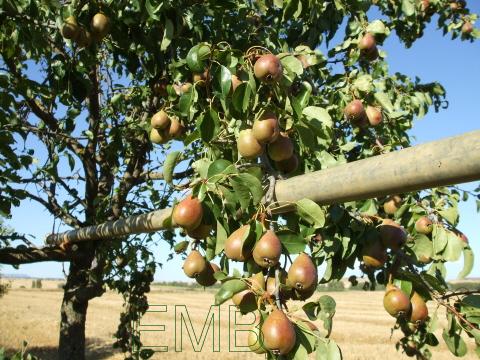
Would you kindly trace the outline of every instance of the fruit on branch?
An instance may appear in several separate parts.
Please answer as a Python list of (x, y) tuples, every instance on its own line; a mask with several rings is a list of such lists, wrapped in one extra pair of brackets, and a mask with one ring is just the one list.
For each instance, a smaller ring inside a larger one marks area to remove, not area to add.
[(281, 63), (278, 57), (272, 54), (267, 54), (260, 57), (255, 63), (254, 67), (254, 71), (255, 77), (263, 82), (267, 83), (271, 83), (280, 80), (283, 72), (283, 68)]
[(237, 142), (237, 147), (239, 152), (241, 156), (247, 159), (253, 159), (257, 157), (263, 153), (263, 146), (257, 140), (253, 134), (252, 129), (245, 129), (240, 132)]
[(275, 161), (279, 161), (286, 160), (292, 157), (294, 150), (294, 146), (292, 141), (286, 133), (280, 133), (278, 137), (273, 142), (268, 145), (268, 154), (271, 159)]
[(262, 114), (261, 118), (255, 121), (252, 128), (252, 133), (256, 140), (260, 143), (270, 143), (275, 140), (278, 136), (280, 131), (279, 129), (278, 120), (275, 114), (267, 111)]
[(166, 112), (162, 110), (160, 110), (160, 111), (154, 114), (151, 119), (151, 124), (152, 128), (159, 130), (163, 130), (170, 126), (171, 122), (170, 118)]
[(256, 244), (253, 250), (253, 257), (255, 261), (260, 267), (264, 268), (273, 267), (277, 265), (279, 261), (281, 255), (282, 247), (280, 240), (277, 236), (273, 230), (267, 230), (260, 238)]
[[(275, 273), (276, 272), (272, 271), (267, 278), (266, 283), (266, 292), (271, 296), (275, 298), (276, 282)], [(284, 300), (288, 297), (289, 297), (289, 294), (287, 293), (285, 288), (282, 288), (282, 284), (284, 286), (286, 285), (287, 273), (284, 269), (280, 269), (279, 277), (280, 289), (279, 288), (281, 298)]]
[(205, 270), (199, 274), (196, 278), (197, 283), (202, 286), (206, 287), (213, 286), (217, 281), (214, 276), (214, 274), (220, 270), (219, 266), (214, 263), (208, 262), (207, 262)]
[(290, 352), (293, 348), (296, 342), (296, 335), (294, 327), (292, 323), (284, 313), (283, 310), (275, 309), (267, 318), (263, 324), (261, 329), (263, 337), (263, 343), (266, 348), (276, 355), (284, 355)]
[(378, 108), (368, 105), (365, 111), (368, 121), (369, 122), (371, 126), (376, 126), (380, 124), (383, 120), (383, 117), (381, 112)]
[(261, 338), (261, 333), (259, 323), (257, 320), (250, 330), (247, 341), (249, 347), (251, 351), (257, 354), (262, 354), (266, 353), (266, 349), (262, 346), (263, 340), (263, 338)]
[(383, 266), (387, 260), (387, 253), (385, 248), (382, 244), (380, 240), (377, 240), (363, 248), (362, 254), (362, 258), (364, 263), (368, 268), (372, 268), (374, 269), (379, 268)]
[(379, 227), (380, 236), (384, 247), (389, 248), (395, 251), (397, 251), (403, 246), (407, 239), (407, 234), (401, 225), (394, 221), (390, 219), (384, 219), (382, 223)]
[(186, 231), (187, 235), (195, 239), (204, 239), (209, 236), (212, 229), (212, 225), (210, 224), (201, 224), (194, 229), (190, 229)]
[(433, 224), (431, 220), (426, 216), (422, 216), (416, 221), (415, 225), (415, 229), (418, 233), (427, 235), (431, 233), (433, 230)]
[(290, 267), (288, 271), (287, 281), (287, 285), (288, 285), (298, 291), (299, 298), (306, 297), (307, 294), (312, 293), (316, 290), (318, 278), (318, 274), (317, 269), (310, 256), (305, 253), (300, 253), (294, 261)]
[(182, 227), (187, 230), (193, 229), (197, 228), (200, 224), (203, 216), (203, 208), (201, 203), (198, 198), (194, 198), (190, 195), (178, 203), (173, 210), (172, 219), (175, 224)]
[(415, 291), (410, 300), (411, 304), (411, 309), (409, 321), (415, 324), (423, 323), (426, 319), (428, 316), (428, 309), (426, 304), (422, 297), (417, 293)]
[(244, 262), (246, 260), (251, 256), (251, 250), (244, 246), (244, 242), (247, 237), (250, 230), (249, 225), (244, 225), (239, 228), (232, 233), (227, 239), (225, 243), (224, 250), (226, 257), (232, 260)]
[(462, 33), (464, 34), (468, 34), (472, 33), (474, 28), (472, 24), (468, 21), (464, 23), (461, 29)]
[(205, 69), (203, 73), (195, 73), (192, 78), (192, 81), (200, 86), (205, 86), (205, 83), (208, 79), (209, 81), (209, 70), (207, 69)]
[(184, 134), (185, 128), (177, 117), (174, 117), (169, 120), (171, 120), (170, 125), (168, 129), (168, 136), (171, 138), (175, 139), (179, 139)]
[(344, 114), (347, 120), (351, 122), (353, 125), (362, 127), (368, 124), (368, 121), (363, 104), (360, 100), (356, 99), (347, 104), (344, 110)]
[(299, 165), (299, 160), (297, 155), (293, 154), (289, 159), (284, 160), (275, 162), (275, 165), (278, 170), (285, 174), (288, 174), (293, 172), (297, 170)]
[(430, 0), (421, 0), (421, 9), (424, 13), (430, 6)]
[(86, 30), (82, 28), (81, 28), (78, 35), (76, 39), (77, 45), (80, 47), (85, 48), (90, 46), (92, 42), (92, 37), (91, 33)]
[(192, 83), (188, 82), (183, 83), (180, 87), (180, 90), (182, 94), (185, 93), (187, 93), (192, 87), (193, 86)]
[(395, 287), (395, 288), (387, 290), (384, 296), (383, 302), (385, 310), (392, 316), (397, 318), (406, 316), (409, 312), (411, 308), (410, 300), (406, 294), (401, 290)]
[(402, 199), (399, 195), (396, 195), (389, 197), (385, 202), (383, 206), (385, 213), (391, 215), (395, 214), (396, 211), (401, 207), (402, 203)]
[(151, 142), (155, 143), (156, 144), (163, 144), (167, 143), (170, 139), (170, 138), (166, 132), (161, 130), (158, 130), (154, 128), (152, 128), (150, 132), (150, 136), (149, 137)]
[(449, 5), (451, 10), (454, 11), (459, 10), (465, 8), (466, 4), (466, 1), (462, 0), (457, 0), (459, 1), (451, 1)]
[(110, 20), (105, 14), (101, 13), (96, 13), (98, 14), (95, 14), (91, 21), (90, 26), (92, 34), (96, 41), (100, 41), (109, 33), (110, 29)]
[(235, 75), (233, 74), (231, 78), (232, 93), (235, 92), (235, 91), (239, 85), (243, 83), (243, 81)]
[(258, 308), (257, 299), (257, 294), (261, 294), (265, 288), (265, 283), (262, 272), (259, 272), (251, 277), (248, 281), (251, 287), (233, 295), (232, 300), (233, 303), (240, 308), (243, 313), (251, 312)]
[(203, 272), (207, 269), (207, 262), (198, 250), (192, 250), (185, 260), (183, 266), (183, 270), (186, 276), (191, 278), (195, 278), (199, 276)]
[(61, 30), (62, 35), (65, 39), (74, 40), (78, 37), (79, 34), (81, 29), (77, 22), (76, 18), (74, 16), (70, 16), (65, 19), (65, 20)]
[(362, 55), (366, 58), (371, 61), (375, 60), (378, 56), (378, 50), (376, 45), (376, 41), (374, 35), (370, 33), (366, 33), (360, 40), (358, 44), (358, 48), (360, 49)]

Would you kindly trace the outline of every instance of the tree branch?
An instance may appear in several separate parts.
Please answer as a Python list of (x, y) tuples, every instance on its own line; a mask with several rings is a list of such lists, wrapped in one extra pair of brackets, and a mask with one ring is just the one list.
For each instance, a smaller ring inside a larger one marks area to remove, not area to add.
[(65, 262), (74, 259), (73, 253), (67, 253), (57, 247), (31, 248), (22, 247), (16, 248), (7, 247), (5, 248), (0, 248), (0, 263), (4, 264), (15, 265), (49, 261)]

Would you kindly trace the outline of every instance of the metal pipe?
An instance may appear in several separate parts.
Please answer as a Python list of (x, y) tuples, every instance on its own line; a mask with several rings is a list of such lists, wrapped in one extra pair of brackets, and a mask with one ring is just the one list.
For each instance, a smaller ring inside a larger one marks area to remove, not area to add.
[[(278, 181), (275, 188), (275, 214), (294, 210), (294, 204), (297, 200), (308, 198), (320, 204), (328, 204), (359, 200), (467, 182), (480, 179), (480, 131), (475, 131), (461, 135), (420, 145), (326, 169)], [(165, 220), (170, 216), (172, 209), (163, 209), (149, 213), (59, 234), (52, 234), (47, 237), (47, 243), (57, 244), (63, 241), (74, 242), (112, 238), (137, 233), (144, 233), (158, 231), (166, 228)]]

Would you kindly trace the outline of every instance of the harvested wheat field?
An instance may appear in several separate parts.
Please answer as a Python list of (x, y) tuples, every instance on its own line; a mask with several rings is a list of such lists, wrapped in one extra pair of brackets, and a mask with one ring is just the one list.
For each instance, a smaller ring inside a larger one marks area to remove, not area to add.
[[(180, 336), (175, 337), (175, 304), (178, 312), (183, 309), (178, 305), (186, 305), (196, 336), (200, 338), (203, 325), (213, 300), (213, 291), (198, 291), (179, 288), (155, 287), (149, 297), (150, 304), (166, 305), (166, 307), (151, 307), (152, 310), (167, 311), (146, 314), (143, 324), (165, 325), (165, 332), (154, 332), (142, 333), (142, 339), (146, 345), (157, 346), (168, 346), (168, 353), (156, 353), (154, 359), (199, 359), (261, 359), (262, 356), (244, 352), (230, 352), (229, 345), (244, 345), (246, 333), (240, 331), (250, 328), (244, 325), (230, 326), (239, 330), (235, 341), (233, 331), (229, 331), (229, 305), (222, 305), (220, 312), (220, 334), (215, 334), (219, 342), (220, 352), (213, 352), (212, 329), (208, 333), (202, 351), (195, 353), (187, 334), (187, 328), (183, 326), (183, 351), (175, 352), (175, 338), (180, 347)], [(347, 291), (331, 293), (337, 302), (337, 312), (334, 319), (334, 330), (332, 336), (342, 349), (345, 360), (406, 359), (408, 358), (395, 350), (395, 342), (400, 334), (396, 333), (390, 339), (390, 329), (395, 321), (382, 309), (382, 292)], [(30, 350), (43, 359), (56, 359), (56, 350), (59, 322), (59, 310), (63, 292), (54, 288), (40, 290), (17, 288), (13, 287), (0, 301), (0, 346), (9, 349), (18, 349), (23, 340), (28, 341)], [(90, 301), (86, 333), (87, 337), (87, 359), (122, 359), (122, 355), (111, 348), (120, 310), (122, 305), (122, 297), (112, 292), (107, 292), (104, 296)], [(453, 357), (443, 344), (433, 351), (434, 359), (445, 360)], [(239, 316), (236, 324), (247, 323), (253, 318)], [(161, 327), (143, 326), (142, 329), (161, 330)], [(474, 359), (475, 355), (471, 352), (463, 359)], [(291, 309), (296, 304), (290, 304)], [(179, 328), (180, 321), (176, 321)]]

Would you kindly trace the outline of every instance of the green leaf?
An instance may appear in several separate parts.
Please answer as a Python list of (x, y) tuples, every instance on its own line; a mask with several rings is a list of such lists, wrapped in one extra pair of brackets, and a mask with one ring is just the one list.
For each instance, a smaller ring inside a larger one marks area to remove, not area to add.
[(189, 91), (188, 91), (181, 96), (179, 102), (179, 109), (181, 114), (187, 117), (190, 113), (192, 105), (197, 95), (196, 90), (194, 86), (192, 86)]
[(306, 123), (308, 124), (312, 123), (316, 121), (323, 125), (328, 127), (332, 127), (333, 126), (333, 122), (330, 115), (329, 115), (328, 111), (323, 108), (315, 106), (309, 106), (305, 108), (304, 108), (302, 112), (306, 117), (309, 121)]
[(442, 255), (445, 260), (450, 261), (457, 261), (460, 257), (463, 251), (464, 243), (460, 238), (460, 237), (450, 231), (445, 231), (447, 236), (447, 244)]
[(293, 74), (295, 74), (299, 76), (303, 74), (303, 66), (300, 60), (298, 60), (295, 56), (291, 55), (283, 56), (280, 60), (284, 69)]
[(431, 240), (425, 235), (421, 234), (416, 234), (414, 238), (414, 242), (412, 248), (412, 250), (416, 256), (417, 260), (427, 259), (432, 258), (433, 254), (433, 244)]
[(456, 207), (449, 207), (449, 208), (442, 210), (439, 211), (439, 214), (452, 225), (454, 226), (457, 224), (459, 215), (458, 212), (458, 208)]
[(377, 35), (383, 35), (388, 36), (390, 32), (390, 31), (381, 20), (375, 20), (370, 23), (369, 24), (366, 29), (366, 32), (371, 33)]
[(434, 251), (435, 254), (441, 254), (444, 250), (447, 245), (448, 241), (448, 235), (446, 230), (442, 226), (435, 224), (433, 226), (432, 238)]
[(263, 196), (263, 191), (260, 180), (254, 176), (250, 174), (246, 173), (242, 173), (235, 176), (230, 177), (230, 183), (240, 203), (242, 209), (246, 209), (252, 199), (255, 205), (260, 201)]
[(250, 84), (248, 82), (244, 82), (238, 86), (234, 92), (232, 102), (234, 107), (237, 111), (242, 112), (246, 111), (248, 109), (251, 95), (252, 91)]
[(225, 99), (230, 93), (232, 81), (231, 82), (232, 75), (229, 69), (222, 65), (221, 67), (220, 74), (220, 78), (221, 90), (222, 98)]
[(220, 129), (220, 121), (217, 112), (211, 107), (204, 115), (203, 117), (199, 117), (196, 125), (199, 130), (201, 139), (208, 144), (212, 140), (217, 136)]
[(402, 0), (402, 12), (406, 15), (404, 16), (410, 17), (415, 14), (415, 1), (413, 0)]
[(236, 177), (239, 179), (248, 187), (249, 191), (252, 196), (254, 206), (255, 205), (259, 203), (263, 196), (263, 190), (262, 185), (259, 179), (253, 175), (248, 173), (241, 173)]
[(187, 55), (186, 60), (187, 64), (192, 71), (198, 73), (202, 73), (205, 69), (205, 61), (210, 55), (210, 45), (206, 43), (201, 43), (191, 48)]
[(230, 299), (235, 294), (246, 289), (248, 287), (244, 281), (237, 279), (232, 279), (224, 282), (218, 291), (215, 296), (215, 305), (220, 305)]
[(461, 337), (461, 336), (456, 333), (450, 333), (446, 331), (448, 330), (444, 330), (442, 334), (442, 336), (447, 346), (452, 354), (458, 357), (462, 357), (466, 355), (467, 351), (467, 347), (464, 341)]
[(362, 92), (367, 93), (372, 92), (374, 89), (372, 76), (370, 75), (360, 75), (353, 83), (353, 87)]
[(216, 240), (215, 255), (216, 255), (220, 254), (224, 249), (224, 245), (227, 238), (227, 233), (222, 225), (218, 220), (217, 223)]
[(325, 224), (325, 212), (319, 205), (312, 201), (308, 199), (303, 199), (296, 202), (297, 211), (298, 215), (310, 224), (314, 225), (317, 228), (322, 228)]
[(171, 43), (174, 33), (174, 27), (173, 23), (170, 19), (166, 18), (165, 23), (165, 28), (163, 38), (160, 47), (161, 51), (165, 51)]
[(473, 268), (474, 262), (474, 254), (471, 248), (466, 246), (463, 250), (463, 258), (464, 264), (462, 269), (458, 275), (457, 278), (459, 279), (463, 279), (470, 274)]
[(394, 111), (394, 107), (389, 97), (386, 93), (382, 92), (376, 92), (374, 95), (375, 98), (384, 110), (389, 113)]
[[(232, 166), (232, 164), (230, 161), (223, 159), (218, 159), (213, 162), (209, 166), (207, 175), (208, 179), (209, 179), (216, 175), (221, 174), (227, 174), (226, 170)], [(235, 168), (231, 168), (232, 170)]]
[(330, 339), (319, 339), (318, 341), (316, 355), (316, 360), (342, 360), (342, 354), (340, 349), (334, 341)]
[(167, 156), (164, 163), (163, 168), (163, 172), (164, 180), (169, 184), (171, 184), (173, 180), (173, 175), (174, 169), (177, 164), (180, 160), (183, 154), (179, 151), (171, 151)]
[(156, 15), (159, 12), (163, 5), (163, 2), (162, 2), (156, 7), (153, 6), (151, 0), (147, 0), (145, 4), (146, 9), (151, 19), (156, 20), (160, 20), (160, 17)]
[(277, 234), (283, 246), (288, 252), (290, 254), (297, 254), (304, 251), (307, 244), (305, 240), (301, 235), (292, 233), (288, 231), (278, 231)]

